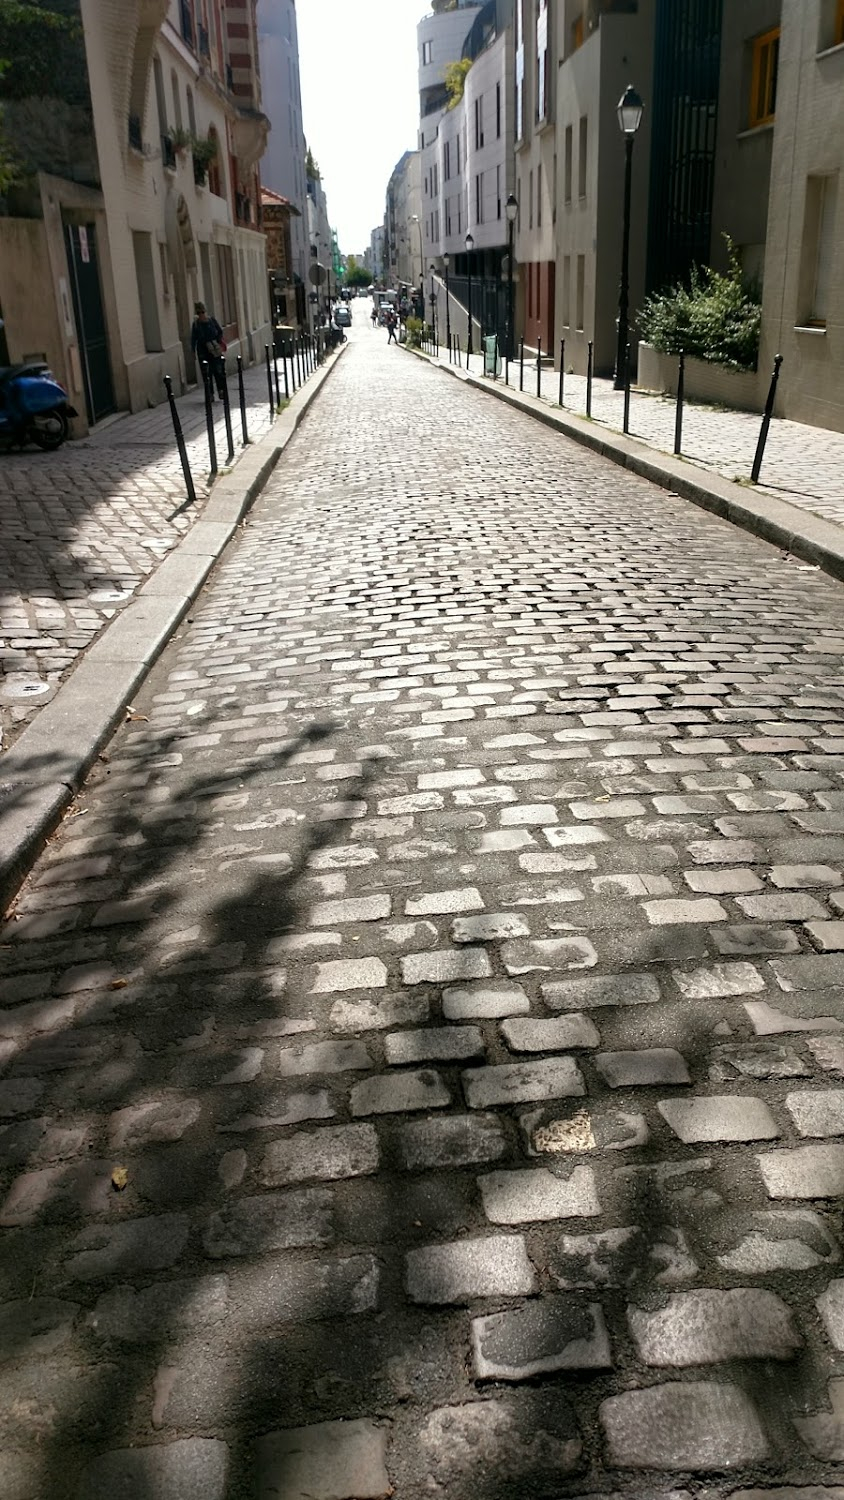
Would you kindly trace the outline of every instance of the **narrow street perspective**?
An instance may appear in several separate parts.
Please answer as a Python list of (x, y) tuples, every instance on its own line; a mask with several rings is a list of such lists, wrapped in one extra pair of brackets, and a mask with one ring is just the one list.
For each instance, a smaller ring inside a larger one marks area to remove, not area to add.
[(0, 934), (0, 1162), (0, 1409), (3, 1500), (431, 1500), (693, 1495), (839, 1500), (844, 1440), (841, 1194), (844, 1190), (844, 623), (839, 583), (594, 455), (359, 327), (255, 507), (26, 882)]
[(0, 0), (0, 1500), (844, 1500), (844, 0), (311, 0)]

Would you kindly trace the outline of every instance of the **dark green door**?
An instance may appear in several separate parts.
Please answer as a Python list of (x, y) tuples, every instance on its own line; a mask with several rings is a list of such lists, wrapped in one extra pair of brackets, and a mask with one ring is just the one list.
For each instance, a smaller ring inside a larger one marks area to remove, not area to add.
[(66, 246), (76, 324), (80, 343), (80, 352), (88, 420), (90, 425), (117, 409), (110, 363), (98, 263), (95, 223), (85, 225), (65, 224)]

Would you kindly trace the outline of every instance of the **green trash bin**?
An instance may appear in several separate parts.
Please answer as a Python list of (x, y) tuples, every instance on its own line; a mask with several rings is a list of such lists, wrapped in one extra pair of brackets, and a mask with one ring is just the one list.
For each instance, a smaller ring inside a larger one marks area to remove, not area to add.
[(493, 334), (485, 337), (483, 341), (484, 363), (484, 374), (495, 378), (501, 373), (501, 362), (497, 335)]
[(280, 358), (292, 358), (294, 351), (294, 337), (295, 331), (290, 325), (274, 325), (274, 345), (276, 356)]

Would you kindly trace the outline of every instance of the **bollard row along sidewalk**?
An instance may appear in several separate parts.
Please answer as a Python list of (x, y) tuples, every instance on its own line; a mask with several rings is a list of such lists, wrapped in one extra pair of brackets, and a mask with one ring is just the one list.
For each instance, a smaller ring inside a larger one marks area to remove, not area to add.
[[(686, 400), (684, 405), (681, 456), (685, 462), (722, 479), (747, 487), (751, 492), (769, 495), (839, 526), (844, 526), (844, 434), (776, 418), (771, 421), (759, 484), (751, 488), (751, 473), (763, 415)], [(633, 387), (631, 393), (629, 436), (665, 455), (674, 455), (676, 398)], [(559, 410), (560, 372), (547, 363), (537, 369), (536, 351), (525, 351), (522, 373), (517, 345), (515, 360), (509, 364), (509, 389), (517, 393), (522, 383), (524, 396)], [(623, 434), (624, 392), (615, 390), (611, 379), (593, 378), (591, 396), (591, 422), (595, 428)], [(464, 349), (450, 361), (447, 346), (441, 344), (438, 364), (480, 379), (490, 386), (507, 387), (507, 363), (502, 359), (498, 376), (485, 375), (482, 352), (468, 358)], [(574, 417), (587, 417), (587, 379), (564, 368), (563, 411)]]
[[(55, 693), (78, 659), (190, 529), (205, 507), (213, 485), (204, 395), (200, 385), (175, 401), (196, 499), (190, 500), (166, 400), (151, 410), (104, 420), (85, 438), (50, 454), (31, 450), (0, 455), (0, 529), (4, 538), (0, 562), (0, 749), (6, 749)], [(245, 421), (250, 446), (269, 433), (276, 407), (313, 375), (313, 362), (298, 358), (277, 361), (279, 402), (273, 373), (271, 410), (264, 358), (244, 372)], [(228, 372), (236, 465), (245, 451), (236, 371)], [(222, 402), (216, 399), (211, 410), (219, 470), (225, 472), (228, 446)]]

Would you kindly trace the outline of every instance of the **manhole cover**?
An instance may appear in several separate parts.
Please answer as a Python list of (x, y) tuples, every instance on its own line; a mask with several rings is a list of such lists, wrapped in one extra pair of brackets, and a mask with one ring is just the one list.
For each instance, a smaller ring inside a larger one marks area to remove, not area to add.
[(11, 674), (0, 681), (0, 702), (17, 702), (28, 699), (34, 699), (47, 696), (52, 690), (49, 683), (36, 677), (25, 676), (20, 674)]

